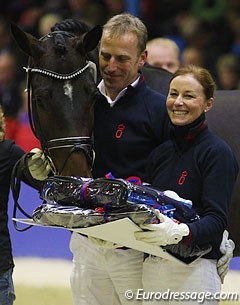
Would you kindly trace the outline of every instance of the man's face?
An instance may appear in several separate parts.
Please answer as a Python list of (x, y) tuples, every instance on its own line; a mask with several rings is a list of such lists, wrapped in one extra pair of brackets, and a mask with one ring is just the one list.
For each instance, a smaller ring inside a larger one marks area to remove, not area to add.
[(146, 59), (146, 51), (139, 55), (139, 51), (137, 47), (137, 36), (133, 33), (128, 33), (123, 35), (119, 37), (111, 37), (108, 32), (104, 32), (101, 40), (99, 54), (99, 66), (102, 77), (104, 81), (107, 95), (113, 99), (117, 96), (120, 91), (135, 81), (138, 75), (138, 71), (143, 65)]
[(157, 67), (162, 68), (172, 73), (176, 72), (180, 65), (176, 52), (170, 47), (166, 46), (152, 46), (148, 48), (148, 53), (147, 62), (151, 65)]

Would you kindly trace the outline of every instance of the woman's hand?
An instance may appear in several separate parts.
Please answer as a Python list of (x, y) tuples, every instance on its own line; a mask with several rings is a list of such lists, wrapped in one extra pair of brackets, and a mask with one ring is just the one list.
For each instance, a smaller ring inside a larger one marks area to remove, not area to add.
[(28, 168), (31, 175), (34, 179), (41, 180), (41, 181), (46, 179), (51, 170), (51, 168), (49, 164), (47, 159), (44, 154), (43, 151), (37, 148), (35, 148), (33, 149), (29, 152), (33, 154), (28, 158)]
[(174, 244), (176, 244), (180, 242), (184, 236), (188, 236), (189, 234), (189, 229), (187, 225), (182, 223), (179, 224), (174, 221), (168, 217), (159, 212), (159, 210), (155, 210), (155, 212), (160, 222), (159, 224), (153, 224), (141, 225), (141, 228), (148, 231), (135, 232), (135, 237), (137, 240), (153, 244), (151, 245), (164, 246)]

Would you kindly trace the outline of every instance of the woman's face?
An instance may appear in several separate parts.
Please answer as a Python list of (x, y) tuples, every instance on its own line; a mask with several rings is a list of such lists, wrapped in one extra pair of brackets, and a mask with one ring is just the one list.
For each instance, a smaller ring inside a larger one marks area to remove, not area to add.
[(191, 123), (197, 119), (202, 113), (210, 110), (213, 104), (213, 97), (207, 100), (202, 85), (196, 80), (192, 74), (188, 74), (182, 75), (176, 77), (171, 81), (168, 95), (167, 100), (167, 106), (168, 114), (172, 123), (175, 125), (182, 126), (187, 125)]

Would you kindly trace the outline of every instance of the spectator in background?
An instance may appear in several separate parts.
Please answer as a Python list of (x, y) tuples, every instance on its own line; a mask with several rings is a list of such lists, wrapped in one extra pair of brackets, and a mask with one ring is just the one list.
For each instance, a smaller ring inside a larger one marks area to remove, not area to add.
[(28, 32), (37, 37), (39, 37), (38, 28), (38, 23), (40, 18), (43, 14), (43, 9), (42, 5), (36, 2), (25, 9), (21, 14), (18, 22), (19, 26), (27, 32)]
[(226, 11), (227, 7), (227, 0), (218, 0), (210, 1), (196, 0), (192, 0), (191, 2), (190, 11), (193, 15), (197, 16), (202, 20), (208, 22), (216, 22), (222, 20)]
[(240, 1), (238, 0), (228, 0), (228, 8), (226, 12), (225, 13), (226, 18), (232, 33), (231, 46), (229, 52), (235, 55), (240, 57)]
[(58, 22), (60, 22), (62, 18), (61, 17), (59, 14), (55, 13), (45, 13), (47, 14), (42, 15), (39, 20), (38, 24), (38, 28), (39, 36), (41, 37), (49, 33), (52, 26)]
[(214, 75), (216, 59), (222, 54), (228, 52), (230, 46), (231, 36), (229, 32), (229, 27), (222, 21), (218, 21), (212, 22), (201, 19), (198, 15), (193, 15), (189, 14), (178, 20), (178, 26), (180, 34), (185, 43), (185, 47), (193, 47), (199, 49), (204, 55), (204, 59), (205, 67)]
[(149, 34), (149, 39), (152, 39), (156, 37), (171, 36), (178, 36), (179, 32), (177, 26), (177, 21), (181, 16), (186, 14), (189, 9), (190, 5), (190, 0), (183, 0), (179, 1), (173, 0), (163, 0), (159, 1), (153, 0), (141, 0), (139, 6), (141, 18), (147, 27)]
[(104, 6), (100, 4), (96, 0), (96, 2), (92, 0), (67, 0), (68, 8), (68, 18), (72, 18), (79, 19), (91, 26), (98, 24), (101, 25), (104, 23), (106, 11), (104, 10)]
[(0, 54), (7, 53), (11, 53), (18, 60), (14, 63), (17, 65), (16, 70), (19, 72), (16, 76), (20, 81), (24, 75), (25, 76), (22, 66), (27, 62), (27, 56), (22, 52), (20, 50), (16, 45), (12, 38), (11, 39), (10, 30), (10, 22), (5, 18), (0, 16)]
[(190, 64), (203, 67), (205, 66), (203, 54), (201, 50), (195, 47), (186, 47), (183, 51), (181, 55), (181, 66), (185, 66)]
[(240, 76), (239, 71), (240, 73), (240, 68), (239, 59), (235, 56), (231, 54), (224, 54), (218, 58), (216, 65), (217, 79), (217, 85), (218, 89), (223, 90), (229, 90), (240, 89)]
[(12, 46), (11, 42), (11, 38), (9, 34), (9, 31), (7, 21), (2, 17), (0, 17), (0, 52), (3, 53), (1, 52), (11, 51)]
[(106, 9), (106, 13), (105, 22), (109, 19), (115, 15), (122, 13), (125, 11), (125, 1), (123, 0), (105, 0), (103, 1)]
[(59, 1), (53, 0), (47, 0), (44, 4), (44, 12), (46, 13), (50, 13), (57, 14), (63, 18), (67, 15), (67, 9), (68, 9), (67, 5), (67, 1), (65, 0), (57, 0)]
[(172, 73), (173, 73), (179, 68), (180, 64), (179, 58), (180, 54), (180, 52), (178, 47), (176, 43), (172, 40), (165, 38), (156, 38), (149, 41), (148, 40), (147, 47), (148, 56), (147, 59), (147, 63), (151, 65), (152, 66), (162, 68)]
[(240, 59), (240, 16), (235, 17), (237, 18), (232, 18), (235, 20), (232, 20), (231, 25), (231, 26), (233, 33), (233, 40), (231, 45), (230, 52), (231, 53), (234, 55), (239, 57)]
[(22, 106), (22, 97), (20, 91), (19, 85), (19, 81), (17, 77), (17, 72), (16, 59), (12, 53), (8, 52), (4, 52), (0, 54), (0, 104), (2, 105), (6, 120), (6, 137), (13, 140), (15, 139), (15, 135), (18, 129), (18, 115), (20, 110)]

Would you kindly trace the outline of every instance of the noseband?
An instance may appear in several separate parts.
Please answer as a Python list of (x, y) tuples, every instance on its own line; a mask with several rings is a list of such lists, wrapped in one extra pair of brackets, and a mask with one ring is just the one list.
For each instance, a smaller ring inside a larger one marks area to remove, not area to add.
[[(49, 70), (37, 67), (24, 67), (27, 74), (27, 89), (25, 90), (28, 94), (28, 113), (30, 125), (33, 133), (40, 141), (44, 153), (48, 159), (52, 171), (55, 175), (59, 175), (62, 171), (67, 161), (71, 154), (75, 151), (82, 151), (85, 155), (91, 169), (94, 161), (94, 154), (92, 142), (91, 138), (87, 136), (75, 137), (68, 137), (46, 140), (40, 128), (38, 137), (33, 120), (32, 110), (33, 112), (32, 101), (30, 92), (31, 86), (30, 75), (33, 73), (37, 73), (47, 77), (53, 78), (61, 80), (69, 80), (81, 76), (81, 74), (89, 68), (89, 63), (87, 62), (85, 66), (76, 70), (71, 73), (66, 74), (62, 74)], [(69, 149), (67, 156), (60, 169), (57, 169), (51, 157), (51, 150), (62, 149)], [(47, 34), (39, 40), (43, 40), (50, 37), (51, 37), (55, 34), (59, 34), (60, 33), (66, 36), (75, 37), (71, 34), (63, 31), (58, 31)]]

